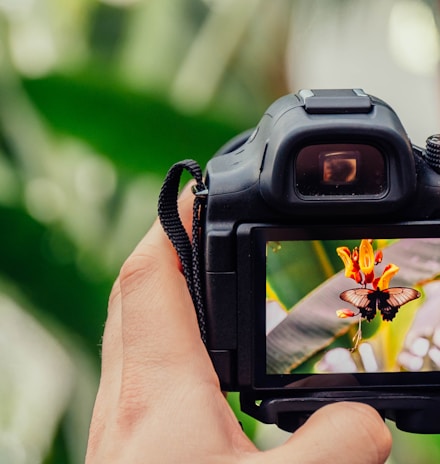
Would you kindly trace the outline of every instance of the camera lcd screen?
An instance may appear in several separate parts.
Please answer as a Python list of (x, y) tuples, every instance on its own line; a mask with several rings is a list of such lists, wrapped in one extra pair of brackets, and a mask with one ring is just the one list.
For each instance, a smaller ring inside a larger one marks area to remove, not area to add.
[(264, 375), (287, 378), (291, 375), (336, 374), (420, 373), (440, 371), (440, 238), (420, 237), (396, 238), (399, 228), (394, 227), (393, 236), (367, 237), (363, 235), (335, 238), (336, 234), (330, 239), (314, 239), (306, 231), (293, 240), (282, 234), (275, 240), (267, 234), (264, 238), (266, 278), (264, 319), (266, 368)]

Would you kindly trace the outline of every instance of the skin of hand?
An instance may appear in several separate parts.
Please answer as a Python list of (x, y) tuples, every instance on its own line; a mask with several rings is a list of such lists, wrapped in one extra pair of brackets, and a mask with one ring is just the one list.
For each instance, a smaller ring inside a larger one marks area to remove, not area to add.
[[(234, 464), (283, 463), (320, 464), (324, 462), (343, 464), (377, 464), (385, 462), (391, 450), (391, 435), (379, 414), (368, 406), (357, 403), (338, 403), (321, 408), (280, 447), (262, 452), (246, 437), (220, 389), (218, 379), (206, 350), (200, 338), (195, 312), (176, 254), (157, 220), (154, 225), (123, 265), (110, 295), (107, 320), (103, 337), (101, 378), (91, 422), (86, 460), (86, 464), (143, 463), (178, 464), (217, 463)], [(193, 197), (186, 188), (179, 201), (179, 207), (185, 227), (189, 230)]]

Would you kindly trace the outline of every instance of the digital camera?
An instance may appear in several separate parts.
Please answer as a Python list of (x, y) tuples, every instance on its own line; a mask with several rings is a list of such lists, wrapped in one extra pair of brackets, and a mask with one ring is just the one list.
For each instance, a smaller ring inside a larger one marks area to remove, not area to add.
[(293, 432), (320, 406), (337, 401), (358, 401), (372, 405), (386, 418), (394, 420), (400, 429), (418, 433), (440, 433), (440, 140), (435, 135), (428, 139), (426, 148), (414, 147), (394, 110), (383, 101), (358, 89), (343, 90), (305, 90), (280, 98), (269, 107), (255, 129), (239, 136), (224, 146), (207, 164), (205, 200), (201, 215), (201, 252), (202, 282), (206, 311), (207, 347), (224, 390), (240, 392), (242, 410), (260, 420)]

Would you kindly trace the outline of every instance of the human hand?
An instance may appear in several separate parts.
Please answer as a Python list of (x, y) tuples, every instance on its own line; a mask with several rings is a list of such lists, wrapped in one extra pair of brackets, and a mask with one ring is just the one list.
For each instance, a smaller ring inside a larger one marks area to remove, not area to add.
[[(175, 253), (160, 225), (157, 221), (125, 263), (111, 293), (102, 349), (102, 373), (91, 424), (86, 462), (90, 464), (129, 463), (228, 463), (255, 464), (262, 463), (298, 463), (307, 464), (327, 462), (375, 464), (384, 463), (391, 449), (390, 432), (376, 411), (366, 405), (355, 403), (340, 403), (320, 408), (283, 446), (261, 453), (244, 434), (220, 389), (218, 379), (201, 339), (193, 305)], [(187, 226), (191, 216), (192, 197), (187, 190), (180, 199), (180, 210)]]

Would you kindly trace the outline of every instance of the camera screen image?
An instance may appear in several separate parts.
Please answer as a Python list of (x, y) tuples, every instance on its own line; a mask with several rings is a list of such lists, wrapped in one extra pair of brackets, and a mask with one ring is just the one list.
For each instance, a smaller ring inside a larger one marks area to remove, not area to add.
[(266, 375), (363, 373), (440, 372), (440, 238), (360, 238), (353, 239), (266, 241), (266, 302), (265, 309)]

